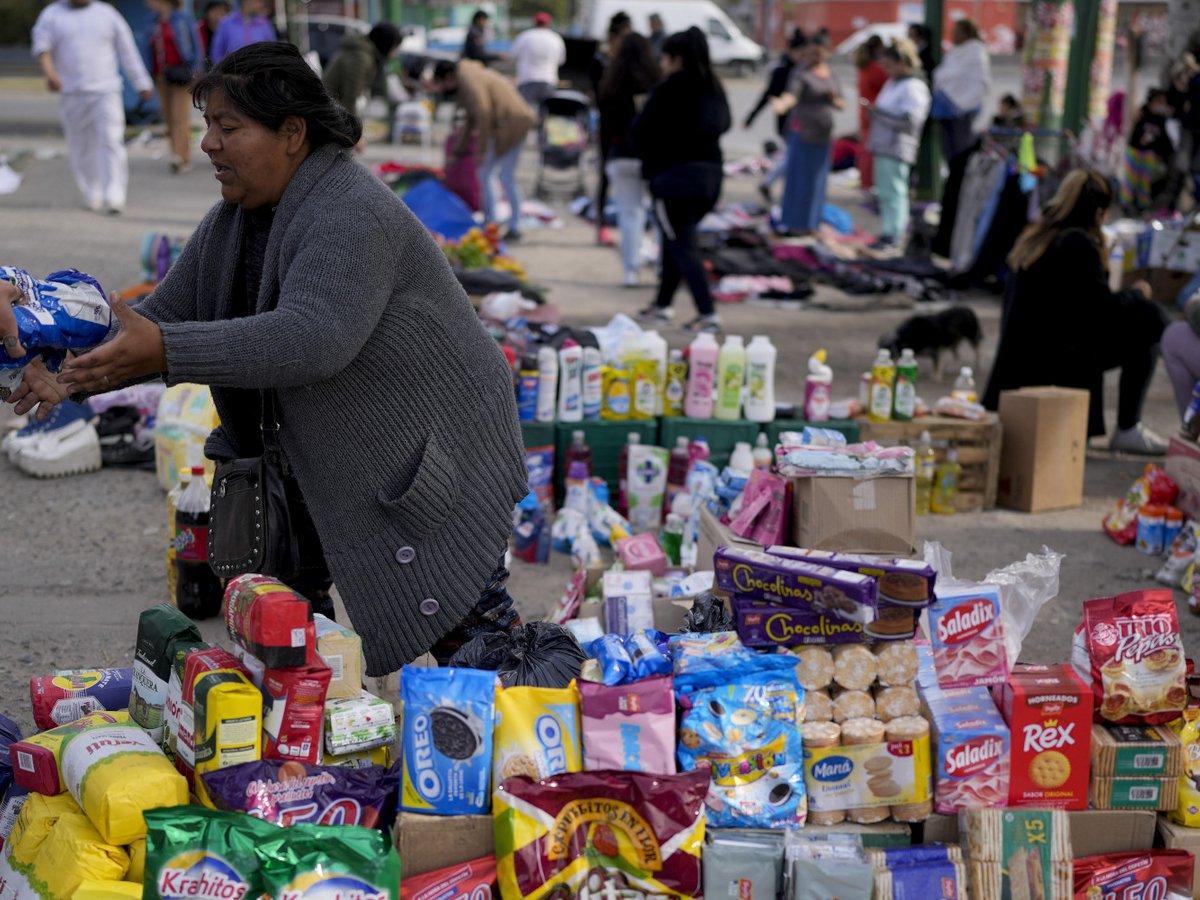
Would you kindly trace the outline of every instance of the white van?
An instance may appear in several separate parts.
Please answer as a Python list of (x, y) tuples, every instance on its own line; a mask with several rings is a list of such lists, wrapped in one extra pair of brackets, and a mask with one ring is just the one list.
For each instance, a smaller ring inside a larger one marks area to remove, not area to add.
[(649, 34), (649, 16), (655, 12), (661, 17), (668, 35), (694, 26), (699, 28), (707, 35), (713, 64), (727, 65), (744, 72), (754, 68), (766, 59), (765, 49), (746, 36), (725, 12), (712, 0), (592, 0), (585, 5), (584, 35), (601, 41), (605, 40), (609, 19), (618, 12), (624, 12), (631, 17), (634, 30), (644, 35)]

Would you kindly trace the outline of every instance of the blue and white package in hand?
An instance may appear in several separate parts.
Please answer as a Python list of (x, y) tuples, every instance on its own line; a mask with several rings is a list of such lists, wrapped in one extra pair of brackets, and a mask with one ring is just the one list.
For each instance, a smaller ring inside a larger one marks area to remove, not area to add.
[(644, 628), (629, 635), (607, 634), (593, 643), (590, 653), (600, 662), (605, 685), (614, 686), (658, 675), (670, 675), (673, 671), (671, 659), (666, 651), (668, 638), (663, 632)]
[(75, 270), (55, 272), (43, 279), (35, 279), (25, 270), (0, 265), (0, 280), (12, 282), (24, 295), (13, 308), (17, 326), (17, 336), (27, 353), (17, 360), (0, 353), (0, 398), (6, 399), (21, 382), (23, 369), (35, 358), (41, 357), (51, 371), (58, 371), (67, 351), (90, 349), (103, 342), (115, 328), (115, 321), (101, 285), (90, 276)]
[[(807, 816), (807, 800), (803, 775), (803, 752), (800, 725), (804, 717), (804, 691), (799, 683), (794, 661), (783, 655), (758, 655), (739, 647), (720, 635), (690, 636), (714, 639), (725, 652), (719, 654), (720, 666), (705, 667), (705, 658), (694, 653), (702, 648), (694, 640), (684, 644), (692, 655), (683, 672), (675, 675), (675, 688), (683, 713), (679, 734), (678, 759), (681, 772), (699, 768), (708, 770), (712, 779), (706, 800), (708, 824), (713, 827), (787, 829), (802, 826)], [(681, 645), (672, 638), (672, 650)]]

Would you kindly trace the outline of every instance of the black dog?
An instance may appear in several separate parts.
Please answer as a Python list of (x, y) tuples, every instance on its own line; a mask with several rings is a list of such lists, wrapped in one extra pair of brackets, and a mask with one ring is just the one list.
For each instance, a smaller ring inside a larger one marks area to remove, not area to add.
[(955, 306), (934, 315), (917, 315), (906, 320), (893, 332), (880, 337), (878, 346), (891, 352), (894, 358), (899, 358), (902, 349), (911, 349), (916, 356), (926, 355), (932, 359), (935, 379), (941, 377), (940, 351), (948, 348), (958, 360), (958, 346), (964, 342), (970, 344), (974, 351), (976, 369), (979, 364), (979, 346), (982, 340), (982, 331), (977, 317), (969, 307)]

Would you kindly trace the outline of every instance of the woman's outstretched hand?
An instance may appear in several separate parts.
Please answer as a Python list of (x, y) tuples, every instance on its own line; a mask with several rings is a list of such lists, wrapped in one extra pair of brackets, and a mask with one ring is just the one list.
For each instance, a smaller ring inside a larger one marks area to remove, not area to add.
[(161, 332), (158, 325), (129, 308), (125, 301), (114, 296), (111, 300), (112, 309), (120, 324), (120, 331), (114, 339), (87, 353), (67, 361), (57, 380), (70, 392), (102, 393), (134, 379), (166, 371), (166, 355)]

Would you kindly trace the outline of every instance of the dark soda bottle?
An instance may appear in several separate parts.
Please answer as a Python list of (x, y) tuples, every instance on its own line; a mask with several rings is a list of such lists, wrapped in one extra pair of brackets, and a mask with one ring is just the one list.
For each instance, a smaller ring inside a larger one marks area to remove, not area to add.
[(209, 527), (210, 495), (205, 480), (204, 467), (192, 467), (192, 480), (180, 496), (176, 508), (175, 562), (177, 575), (175, 602), (180, 611), (194, 619), (210, 618), (220, 614), (223, 595), (222, 582), (208, 564), (207, 552)]

